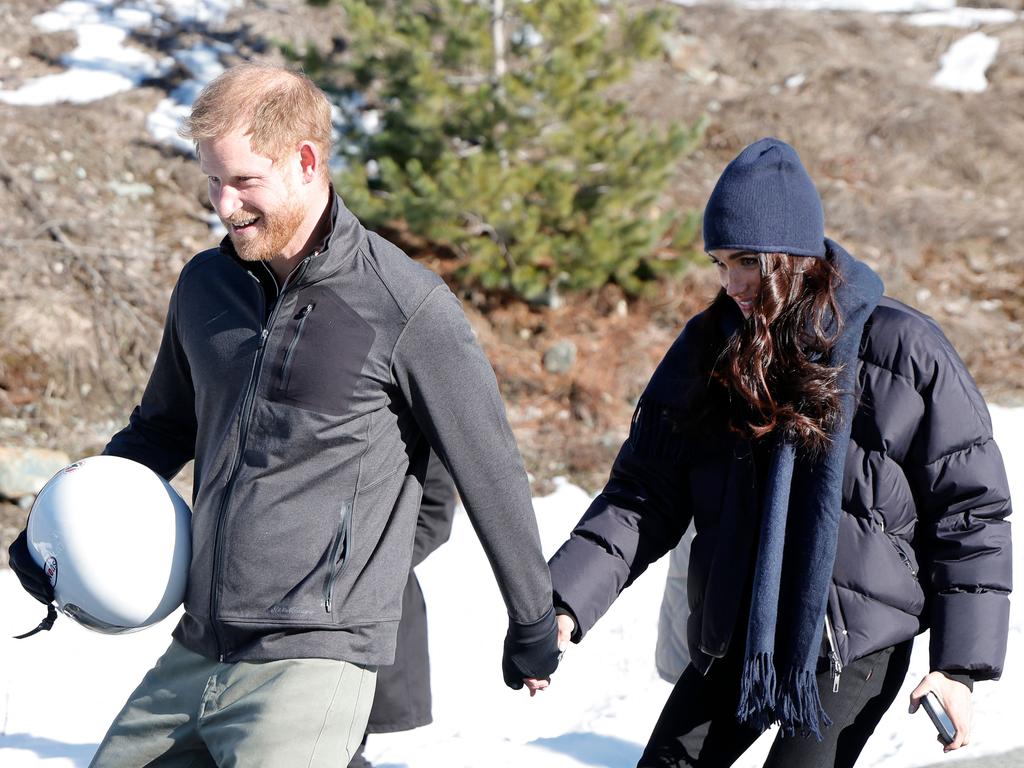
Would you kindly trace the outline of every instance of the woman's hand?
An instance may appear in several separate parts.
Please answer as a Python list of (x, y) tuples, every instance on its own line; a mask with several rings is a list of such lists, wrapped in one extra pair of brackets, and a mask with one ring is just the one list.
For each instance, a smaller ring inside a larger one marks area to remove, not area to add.
[(941, 672), (934, 671), (926, 675), (921, 682), (911, 693), (910, 713), (916, 712), (923, 697), (930, 691), (934, 691), (939, 697), (956, 730), (953, 742), (943, 747), (945, 753), (967, 745), (970, 739), (973, 714), (973, 705), (970, 689), (965, 685), (949, 678)]
[[(567, 615), (562, 614), (557, 616), (558, 633), (557, 638), (558, 649), (562, 655), (570, 645), (572, 633), (575, 629), (575, 623), (572, 618)], [(544, 679), (524, 678), (524, 684), (529, 691), (532, 698), (538, 691), (543, 690), (550, 685), (550, 679)]]
[(569, 646), (572, 635), (575, 629), (575, 622), (571, 616), (564, 614), (557, 615), (558, 635), (558, 647), (560, 652), (564, 653)]

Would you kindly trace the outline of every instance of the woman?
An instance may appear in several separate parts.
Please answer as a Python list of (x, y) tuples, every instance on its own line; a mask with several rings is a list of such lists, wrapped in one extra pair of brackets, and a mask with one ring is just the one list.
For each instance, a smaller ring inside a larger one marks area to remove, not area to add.
[(643, 766), (730, 766), (771, 722), (781, 726), (767, 766), (853, 765), (876, 724), (894, 699), (906, 674), (913, 637), (930, 627), (930, 672), (910, 695), (913, 709), (928, 690), (937, 692), (957, 728), (950, 750), (969, 743), (972, 682), (1000, 677), (1006, 647), (1011, 571), (1008, 486), (985, 404), (960, 359), (932, 320), (883, 294), (880, 278), (825, 236), (821, 199), (792, 147), (769, 137), (750, 145), (726, 168), (712, 193), (704, 217), (705, 248), (719, 273), (723, 288), (708, 309), (691, 319), (658, 367), (643, 395), (606, 487), (550, 562), (561, 636), (579, 642), (614, 600), (649, 564), (675, 546), (692, 519), (695, 531), (688, 572), (688, 643), (692, 661), (676, 684), (639, 763)]

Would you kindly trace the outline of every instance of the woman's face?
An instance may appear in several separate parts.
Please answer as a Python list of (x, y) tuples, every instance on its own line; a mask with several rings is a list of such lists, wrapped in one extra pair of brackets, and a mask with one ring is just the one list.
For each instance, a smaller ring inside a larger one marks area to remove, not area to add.
[(760, 290), (762, 275), (759, 254), (750, 251), (731, 249), (718, 249), (708, 253), (718, 272), (720, 282), (729, 297), (734, 300), (745, 318), (749, 317), (753, 311), (754, 303)]

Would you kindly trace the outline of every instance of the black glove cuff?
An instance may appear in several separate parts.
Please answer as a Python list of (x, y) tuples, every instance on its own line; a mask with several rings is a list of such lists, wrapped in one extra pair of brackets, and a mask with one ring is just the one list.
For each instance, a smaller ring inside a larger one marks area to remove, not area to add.
[(28, 547), (26, 530), (22, 530), (18, 537), (13, 541), (9, 548), (9, 564), (19, 579), (23, 588), (39, 602), (48, 605), (54, 600), (54, 593), (53, 588), (45, 572), (33, 559)]
[(557, 645), (557, 624), (554, 609), (550, 608), (538, 621), (527, 624), (510, 621), (504, 644), (502, 668), (505, 683), (515, 689), (522, 688), (524, 678), (546, 679), (558, 668), (559, 652)]

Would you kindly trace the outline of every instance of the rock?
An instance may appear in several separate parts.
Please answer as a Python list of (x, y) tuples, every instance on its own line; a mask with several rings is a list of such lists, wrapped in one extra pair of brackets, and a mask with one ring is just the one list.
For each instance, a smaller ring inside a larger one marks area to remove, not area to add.
[(46, 166), (36, 166), (32, 172), (32, 177), (35, 182), (49, 182), (54, 181), (57, 177), (57, 175), (53, 168)]
[(575, 362), (577, 354), (577, 349), (575, 343), (565, 340), (552, 345), (543, 355), (543, 365), (548, 372), (558, 374), (566, 373), (571, 369)]
[(42, 449), (0, 448), (0, 497), (18, 501), (29, 495), (34, 496), (55, 473), (70, 463), (70, 458), (64, 452)]
[[(118, 195), (122, 197), (127, 197), (136, 198), (150, 196), (154, 194), (154, 188), (148, 184), (139, 182), (109, 182), (108, 187)], [(125, 174), (126, 177), (131, 174)]]

